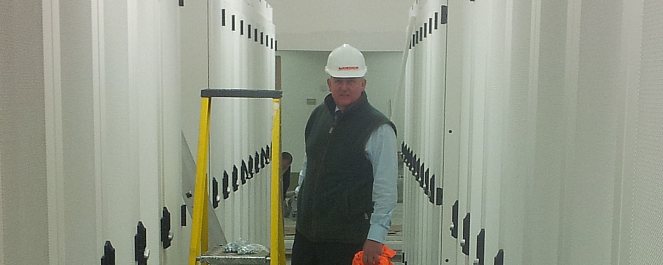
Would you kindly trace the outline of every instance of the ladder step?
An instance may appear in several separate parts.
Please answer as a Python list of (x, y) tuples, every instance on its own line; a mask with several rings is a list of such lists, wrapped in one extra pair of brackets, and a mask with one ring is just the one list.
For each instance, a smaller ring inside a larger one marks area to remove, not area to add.
[(201, 97), (222, 97), (245, 98), (271, 98), (275, 99), (282, 98), (282, 91), (278, 90), (263, 90), (241, 89), (218, 89), (211, 88), (207, 89), (201, 89)]
[(223, 246), (218, 246), (213, 248), (198, 258), (201, 263), (206, 263), (211, 265), (215, 264), (224, 265), (231, 265), (229, 264), (238, 265), (266, 265), (270, 263), (269, 253), (247, 254), (240, 255), (235, 253), (224, 253)]

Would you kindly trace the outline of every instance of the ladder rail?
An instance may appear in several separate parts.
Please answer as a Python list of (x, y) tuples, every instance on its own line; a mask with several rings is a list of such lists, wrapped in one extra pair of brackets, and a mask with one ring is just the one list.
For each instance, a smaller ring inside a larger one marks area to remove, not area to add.
[(196, 258), (202, 253), (207, 250), (207, 242), (208, 238), (207, 233), (207, 203), (208, 199), (207, 176), (207, 164), (209, 133), (209, 127), (211, 104), (211, 98), (207, 97), (201, 98), (200, 119), (198, 145), (196, 164), (196, 176), (194, 192), (194, 200), (190, 246), (189, 261), (189, 265), (196, 265)]
[(280, 169), (281, 157), (280, 145), (281, 135), (280, 99), (277, 98), (273, 100), (274, 111), (272, 127), (272, 146), (271, 153), (272, 162), (271, 195), (270, 202), (271, 206), (270, 223), (271, 221), (270, 238), (270, 265), (285, 265), (285, 258), (284, 227), (281, 195), (282, 193)]
[(273, 103), (272, 140), (271, 156), (272, 164), (270, 187), (270, 265), (285, 265), (285, 247), (283, 227), (284, 223), (282, 210), (280, 168), (281, 136), (281, 105), (282, 91), (274, 90), (228, 89), (209, 88), (201, 90), (200, 122), (199, 127), (198, 149), (196, 161), (196, 175), (195, 182), (189, 260), (188, 265), (198, 265), (197, 258), (207, 251), (208, 245), (208, 209), (209, 199), (207, 167), (207, 161), (209, 153), (210, 121), (212, 103), (211, 99), (215, 97), (250, 98), (271, 98)]

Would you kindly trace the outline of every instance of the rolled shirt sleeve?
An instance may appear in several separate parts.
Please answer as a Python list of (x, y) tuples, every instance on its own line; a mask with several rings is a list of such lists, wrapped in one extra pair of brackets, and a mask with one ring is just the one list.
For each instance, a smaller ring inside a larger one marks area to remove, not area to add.
[(372, 197), (374, 204), (374, 210), (370, 220), (370, 227), (367, 239), (382, 243), (384, 243), (391, 223), (392, 214), (397, 202), (397, 142), (395, 133), (392, 127), (388, 124), (384, 124), (376, 129), (371, 135), (366, 145), (366, 153), (373, 166), (373, 173), (374, 179)]

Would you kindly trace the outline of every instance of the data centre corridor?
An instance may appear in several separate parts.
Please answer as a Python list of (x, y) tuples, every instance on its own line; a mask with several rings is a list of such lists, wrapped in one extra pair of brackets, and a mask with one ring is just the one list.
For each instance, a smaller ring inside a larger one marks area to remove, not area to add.
[[(367, 0), (363, 1), (253, 0), (154, 0), (128, 1), (94, 0), (1, 0), (0, 5), (0, 265), (26, 264), (75, 265), (81, 264), (194, 265), (206, 250), (240, 241), (260, 244), (269, 250), (254, 264), (287, 265), (295, 229), (294, 191), (305, 156), (304, 130), (309, 113), (329, 94), (324, 68), (330, 49), (347, 42), (362, 50), (368, 67), (366, 92), (372, 105), (386, 115), (397, 127), (399, 169), (398, 198), (386, 244), (396, 250), (395, 265), (663, 265), (663, 100), (663, 0), (490, 0)], [(279, 201), (278, 167), (280, 150), (293, 153), (292, 180), (286, 201)]]

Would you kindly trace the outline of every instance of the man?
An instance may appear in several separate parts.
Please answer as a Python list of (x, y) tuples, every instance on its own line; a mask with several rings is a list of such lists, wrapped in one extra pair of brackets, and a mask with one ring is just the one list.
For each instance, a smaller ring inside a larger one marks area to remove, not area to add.
[(321, 105), (316, 108), (309, 117), (305, 130), (306, 158), (300, 177), (300, 186), (298, 190), (298, 214), (292, 260), (292, 265), (350, 265), (356, 252), (364, 250), (364, 264), (377, 264), (391, 221), (391, 216), (397, 200), (396, 187), (397, 162), (395, 126), (381, 113), (368, 103), (365, 91), (366, 83), (364, 77), (367, 71), (363, 54), (352, 46), (345, 44), (331, 51), (325, 69), (329, 76), (327, 83), (330, 93)]
[(286, 198), (286, 194), (290, 184), (291, 166), (293, 158), (291, 154), (288, 152), (282, 152), (281, 155), (280, 171), (282, 183), (282, 195), (284, 202)]

